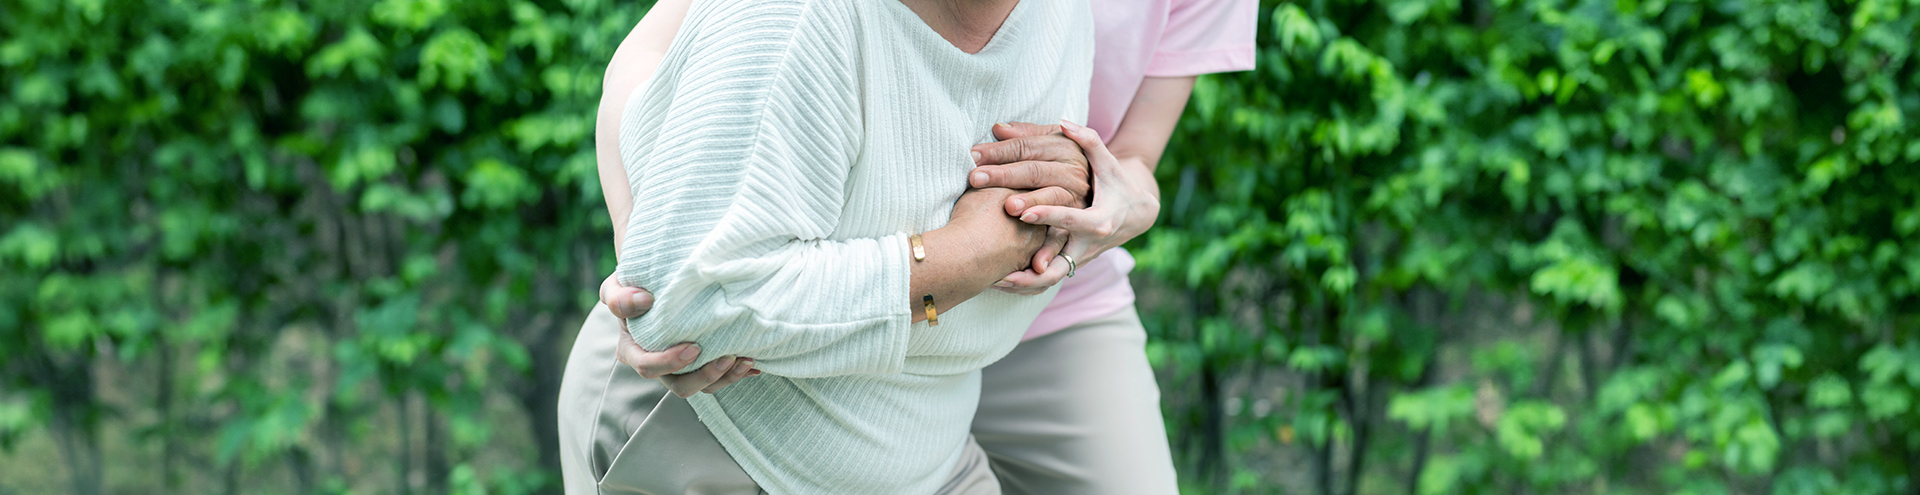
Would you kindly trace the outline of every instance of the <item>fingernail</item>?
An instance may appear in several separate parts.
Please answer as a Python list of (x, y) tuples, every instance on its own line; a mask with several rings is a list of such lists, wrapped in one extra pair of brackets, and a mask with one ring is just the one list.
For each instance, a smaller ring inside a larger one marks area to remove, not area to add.
[(754, 369), (749, 372), (749, 376), (756, 376), (762, 374), (762, 370)]
[(629, 305), (627, 309), (630, 312), (642, 312), (650, 309), (650, 297), (637, 293), (629, 297)]
[(733, 373), (744, 373), (751, 369), (753, 365), (751, 361), (746, 360), (742, 360), (735, 363)]
[(1008, 288), (1012, 286), (1010, 282), (1003, 280), (992, 284), (996, 287), (1004, 288)]
[(983, 156), (981, 152), (975, 151), (970, 151), (971, 159), (977, 164), (979, 163)]
[(1035, 222), (1039, 219), (1037, 213), (1027, 213), (1021, 217), (1021, 221), (1030, 223)]
[(1004, 127), (1010, 129), (1011, 129), (1011, 125), (1007, 123), (1001, 122), (1003, 123), (996, 123), (995, 126), (1000, 127)]
[(1063, 128), (1070, 132), (1074, 133), (1078, 133), (1082, 126), (1065, 119), (1061, 119), (1061, 123)]
[(1013, 206), (1015, 210), (1024, 210), (1026, 206), (1025, 200), (1018, 198), (1014, 198), (1009, 201)]
[(696, 344), (689, 345), (679, 353), (679, 358), (682, 360), (691, 360), (696, 358), (700, 352), (700, 347)]
[(985, 172), (976, 172), (971, 175), (971, 179), (975, 187), (982, 187), (986, 185), (990, 178)]

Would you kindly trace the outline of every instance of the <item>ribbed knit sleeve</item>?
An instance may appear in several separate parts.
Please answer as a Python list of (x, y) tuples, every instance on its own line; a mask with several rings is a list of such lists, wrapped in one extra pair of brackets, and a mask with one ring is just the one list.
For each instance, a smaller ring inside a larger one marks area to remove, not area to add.
[(845, 203), (847, 176), (857, 157), (861, 129), (856, 52), (846, 31), (854, 28), (842, 2), (698, 2), (651, 84), (630, 100), (622, 130), (622, 151), (635, 199), (617, 274), (623, 285), (649, 288), (657, 298), (651, 313), (628, 322), (635, 339), (643, 348), (660, 349), (689, 340), (702, 346), (700, 365), (724, 355), (752, 356), (768, 374), (797, 377), (901, 372), (909, 335), (910, 266), (903, 236), (828, 241)]

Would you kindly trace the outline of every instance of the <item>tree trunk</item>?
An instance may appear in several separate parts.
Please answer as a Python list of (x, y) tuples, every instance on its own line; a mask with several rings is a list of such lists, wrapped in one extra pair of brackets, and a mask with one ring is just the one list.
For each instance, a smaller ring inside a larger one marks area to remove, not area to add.
[(1349, 411), (1354, 432), (1348, 457), (1347, 486), (1347, 494), (1358, 495), (1359, 485), (1364, 469), (1365, 455), (1368, 445), (1372, 428), (1371, 421), (1371, 406), (1369, 398), (1370, 386), (1354, 391), (1354, 384), (1349, 383), (1347, 391), (1343, 394), (1349, 398)]
[(431, 493), (447, 493), (446, 484), (450, 471), (447, 460), (446, 450), (451, 447), (445, 439), (443, 422), (428, 402), (423, 415), (424, 428), (426, 437), (423, 443), (425, 463), (426, 492)]
[(160, 418), (160, 435), (163, 443), (162, 474), (162, 486), (167, 493), (177, 493), (180, 479), (178, 467), (178, 460), (180, 455), (179, 440), (176, 431), (177, 420), (174, 414), (172, 385), (174, 381), (174, 361), (173, 350), (162, 333), (155, 348), (159, 360), (156, 381), (156, 405)]
[(1429, 453), (1432, 433), (1430, 428), (1419, 431), (1415, 444), (1415, 450), (1412, 468), (1406, 482), (1406, 490), (1409, 495), (1418, 495), (1421, 477), (1425, 468)]
[(53, 411), (52, 425), (53, 433), (67, 467), (71, 487), (75, 495), (97, 495), (101, 493), (102, 467), (97, 435), (94, 429), (94, 418), (98, 409), (92, 378), (92, 371), (86, 359), (78, 359), (79, 363), (65, 366), (50, 352), (42, 347), (28, 362), (27, 368), (31, 376), (51, 395)]
[(533, 357), (529, 380), (526, 386), (518, 388), (517, 400), (528, 417), (532, 438), (536, 441), (541, 469), (557, 472), (560, 468), (558, 438), (558, 393), (567, 358), (564, 352), (571, 347), (557, 345), (561, 342), (571, 344), (572, 340), (555, 326), (552, 315), (543, 313), (533, 318), (525, 327), (536, 337), (519, 339)]
[(397, 453), (398, 461), (396, 476), (396, 493), (403, 495), (408, 495), (412, 494), (413, 452), (412, 408), (409, 394), (403, 394), (398, 397), (397, 413), (398, 421), (398, 437), (400, 441)]
[(54, 432), (69, 472), (70, 484), (75, 495), (97, 495), (102, 494), (100, 456), (96, 437), (77, 424), (82, 422), (71, 417), (77, 413), (71, 407), (57, 407), (56, 417), (54, 421)]

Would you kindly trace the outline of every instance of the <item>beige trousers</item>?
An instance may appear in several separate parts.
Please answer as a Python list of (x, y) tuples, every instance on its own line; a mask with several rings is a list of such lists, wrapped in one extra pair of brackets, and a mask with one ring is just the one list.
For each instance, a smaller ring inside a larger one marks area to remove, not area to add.
[(1179, 493), (1160, 407), (1158, 386), (1144, 352), (1145, 332), (1134, 308), (1130, 307), (1020, 344), (1008, 356), (983, 370), (982, 397), (971, 429), (975, 439), (985, 449), (1004, 491), (1010, 494), (1062, 494), (1167, 495)]
[[(725, 451), (685, 399), (670, 394), (661, 382), (643, 377), (616, 360), (617, 335), (625, 326), (603, 305), (597, 305), (580, 331), (563, 375), (558, 414), (563, 484), (567, 495), (618, 494), (669, 495), (752, 495), (765, 493)], [(961, 459), (938, 495), (998, 495), (1002, 493), (981, 447), (970, 438)]]
[[(942, 494), (1122, 494), (1173, 494), (1178, 492), (1158, 404), (1159, 393), (1144, 353), (1145, 334), (1132, 308), (1021, 344), (1007, 357), (984, 370), (982, 399), (972, 429), (975, 437)], [(603, 306), (596, 306), (577, 338), (562, 381), (559, 416), (563, 482), (569, 495), (608, 493), (667, 494), (753, 494), (761, 491), (719, 445), (684, 400), (671, 396), (659, 382), (641, 377), (617, 361), (613, 352), (622, 323)]]

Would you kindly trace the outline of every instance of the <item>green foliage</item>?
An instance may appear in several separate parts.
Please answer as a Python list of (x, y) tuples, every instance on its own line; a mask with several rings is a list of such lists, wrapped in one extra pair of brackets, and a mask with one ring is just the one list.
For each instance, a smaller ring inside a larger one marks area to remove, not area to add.
[[(1905, 493), (1920, 484), (1910, 473), (1920, 449), (1920, 332), (1920, 135), (1906, 122), (1920, 115), (1920, 72), (1912, 58), (1920, 3), (1900, 0), (1316, 0), (1262, 5), (1258, 71), (1202, 78), (1159, 174), (1165, 191), (1161, 224), (1137, 243), (1141, 270), (1184, 290), (1148, 300), (1156, 364), (1168, 370), (1169, 420), (1189, 483), (1205, 492), (1309, 491), (1323, 493)], [(1279, 400), (1271, 416), (1247, 415), (1216, 406), (1226, 400)]]
[[(1202, 78), (1160, 173), (1166, 193), (1160, 226), (1138, 242), (1155, 365), (1163, 370), (1169, 425), (1189, 485), (1216, 492), (1424, 493), (1900, 493), (1915, 490), (1911, 460), (1920, 457), (1920, 317), (1920, 140), (1906, 121), (1920, 114), (1920, 74), (1911, 59), (1920, 6), (1914, 0), (1319, 0), (1261, 6), (1259, 71)], [(50, 435), (77, 493), (101, 493), (103, 481), (192, 493), (270, 484), (301, 492), (532, 492), (553, 488), (552, 400), (567, 334), (610, 261), (589, 139), (603, 63), (645, 6), (599, 1), (0, 0), (0, 449)], [(141, 445), (162, 480), (113, 481), (100, 446), (112, 430)], [(489, 447), (525, 436), (540, 458)]]
[[(646, 6), (595, 0), (480, 2), (434, 0), (238, 1), (8, 0), (0, 3), (0, 237), (0, 448), (33, 431), (51, 431), (72, 461), (73, 492), (101, 490), (100, 434), (107, 421), (134, 430), (133, 441), (161, 453), (141, 490), (212, 492), (200, 482), (282, 486), (293, 491), (520, 493), (554, 488), (553, 394), (569, 333), (611, 261), (592, 156), (591, 121), (606, 60)], [(532, 438), (525, 456), (475, 458), (500, 435)], [(492, 401), (510, 405), (528, 420), (504, 423)]]

